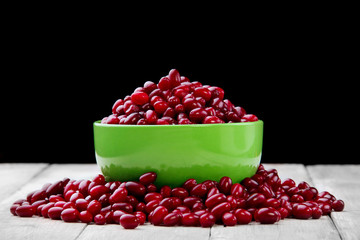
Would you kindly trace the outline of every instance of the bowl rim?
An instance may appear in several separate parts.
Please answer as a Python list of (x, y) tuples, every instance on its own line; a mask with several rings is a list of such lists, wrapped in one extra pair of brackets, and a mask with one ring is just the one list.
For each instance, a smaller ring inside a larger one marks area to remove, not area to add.
[(215, 127), (224, 126), (242, 126), (255, 125), (259, 125), (257, 124), (263, 125), (263, 121), (259, 119), (258, 121), (250, 122), (244, 122), (230, 123), (210, 124), (184, 124), (164, 125), (135, 125), (115, 124), (105, 124), (101, 123), (101, 120), (98, 120), (93, 123), (94, 126), (99, 127), (112, 127), (119, 128), (117, 127), (124, 128), (122, 127), (139, 128), (150, 128), (180, 128), (189, 127), (193, 128), (206, 127), (212, 127), (217, 126)]

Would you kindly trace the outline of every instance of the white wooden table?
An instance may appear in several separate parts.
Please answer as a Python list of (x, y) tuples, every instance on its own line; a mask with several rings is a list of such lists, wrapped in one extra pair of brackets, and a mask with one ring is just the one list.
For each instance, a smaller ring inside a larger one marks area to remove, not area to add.
[(294, 179), (296, 183), (305, 180), (320, 191), (329, 191), (337, 197), (345, 201), (345, 210), (341, 212), (332, 212), (330, 216), (324, 216), (317, 220), (308, 220), (286, 219), (271, 225), (260, 224), (253, 222), (248, 225), (239, 225), (232, 227), (224, 227), (216, 224), (213, 228), (190, 227), (164, 227), (145, 224), (133, 230), (125, 230), (121, 226), (113, 224), (100, 226), (92, 224), (74, 223), (68, 223), (36, 217), (28, 218), (14, 217), (8, 209), (15, 200), (26, 197), (27, 193), (40, 188), (44, 183), (51, 182), (68, 177), (74, 179), (90, 179), (100, 172), (96, 164), (0, 164), (0, 240), (33, 239), (70, 240), (107, 239), (193, 239), (201, 240), (206, 239), (284, 239), (288, 240), (305, 239), (360, 239), (360, 165), (322, 165), (306, 166), (299, 164), (264, 164), (266, 169), (274, 168), (278, 170), (279, 176), (283, 179), (290, 177)]

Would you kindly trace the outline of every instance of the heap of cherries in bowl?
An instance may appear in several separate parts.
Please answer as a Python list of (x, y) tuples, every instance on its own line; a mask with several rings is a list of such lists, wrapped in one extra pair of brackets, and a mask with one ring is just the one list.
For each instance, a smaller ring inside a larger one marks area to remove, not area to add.
[(234, 226), (240, 224), (248, 224), (253, 221), (263, 224), (273, 224), (285, 218), (310, 219), (317, 219), (324, 215), (328, 215), (333, 211), (342, 211), (344, 207), (344, 202), (326, 191), (321, 192), (304, 181), (297, 184), (291, 179), (280, 180), (276, 169), (265, 170), (261, 163), (256, 174), (249, 178), (245, 178), (241, 183), (233, 183), (231, 178), (224, 176), (218, 182), (210, 180), (199, 183), (194, 179), (187, 179), (182, 186), (172, 188), (166, 185), (159, 188), (154, 184), (157, 177), (156, 172), (149, 172), (140, 176), (138, 181), (115, 182), (106, 182), (104, 176), (99, 173), (93, 180), (72, 180), (68, 178), (52, 183), (45, 184), (42, 188), (28, 194), (26, 198), (15, 201), (9, 210), (13, 215), (21, 217), (29, 217), (36, 216), (69, 222), (93, 223), (98, 225), (109, 224), (119, 224), (126, 229), (133, 229), (146, 222), (158, 226), (193, 226), (210, 227), (216, 224), (228, 226)]
[(101, 123), (108, 124), (147, 125), (200, 124), (230, 123), (237, 122), (251, 122), (259, 120), (254, 114), (247, 114), (243, 107), (235, 106), (228, 99), (224, 99), (224, 90), (216, 86), (203, 85), (197, 81), (190, 82), (188, 78), (180, 75), (176, 69), (172, 69), (167, 76), (162, 77), (157, 84), (151, 81), (145, 82), (143, 86), (136, 88), (132, 94), (127, 96), (123, 99), (118, 99), (114, 104), (112, 108), (112, 114), (102, 119)]

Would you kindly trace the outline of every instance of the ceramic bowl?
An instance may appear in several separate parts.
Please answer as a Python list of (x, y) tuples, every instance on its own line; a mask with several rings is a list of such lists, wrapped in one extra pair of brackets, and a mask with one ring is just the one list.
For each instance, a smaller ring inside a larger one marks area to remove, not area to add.
[(239, 182), (246, 177), (250, 177), (256, 172), (261, 160), (263, 137), (263, 120), (253, 122), (216, 124), (168, 125), (123, 125), (101, 124), (99, 120), (93, 124), (96, 161), (107, 181), (123, 181), (138, 180), (139, 176), (146, 172), (153, 171), (157, 173), (157, 178), (155, 185), (159, 186), (168, 185), (172, 187), (181, 186), (187, 179), (194, 178), (199, 183), (205, 180), (212, 180), (219, 181), (221, 177), (226, 176), (232, 178), (233, 182)]

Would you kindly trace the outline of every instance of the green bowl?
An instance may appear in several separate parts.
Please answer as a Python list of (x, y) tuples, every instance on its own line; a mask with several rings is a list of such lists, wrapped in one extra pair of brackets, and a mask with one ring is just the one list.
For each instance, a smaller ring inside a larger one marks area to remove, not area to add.
[(172, 125), (121, 125), (101, 124), (99, 120), (94, 123), (94, 140), (96, 161), (107, 181), (123, 181), (138, 180), (139, 176), (146, 172), (153, 171), (157, 173), (157, 179), (155, 183), (158, 187), (165, 185), (172, 187), (181, 186), (188, 178), (193, 178), (200, 182), (208, 179), (218, 181), (224, 176), (232, 178), (233, 182), (239, 182), (244, 178), (252, 176), (256, 171), (260, 163), (263, 137), (263, 121), (259, 120), (255, 122), (216, 124)]

